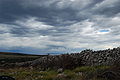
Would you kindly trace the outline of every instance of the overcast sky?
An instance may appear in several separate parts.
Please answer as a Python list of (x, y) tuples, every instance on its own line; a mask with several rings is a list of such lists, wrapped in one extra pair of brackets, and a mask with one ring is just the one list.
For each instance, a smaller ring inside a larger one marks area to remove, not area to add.
[(79, 52), (84, 49), (91, 49), (95, 50), (112, 48), (115, 47), (119, 47), (120, 41), (120, 0), (0, 0), (0, 51), (16, 52), (29, 53), (39, 54), (54, 53), (67, 53)]

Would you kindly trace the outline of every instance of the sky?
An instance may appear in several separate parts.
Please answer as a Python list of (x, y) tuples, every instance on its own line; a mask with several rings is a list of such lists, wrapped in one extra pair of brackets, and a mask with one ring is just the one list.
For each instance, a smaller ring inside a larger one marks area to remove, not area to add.
[(88, 49), (98, 50), (102, 49), (106, 49), (110, 48), (119, 47), (120, 41), (120, 0), (0, 0), (0, 51), (5, 52), (13, 52), (38, 54), (57, 53), (55, 54), (62, 53), (69, 53), (80, 52), (81, 50)]

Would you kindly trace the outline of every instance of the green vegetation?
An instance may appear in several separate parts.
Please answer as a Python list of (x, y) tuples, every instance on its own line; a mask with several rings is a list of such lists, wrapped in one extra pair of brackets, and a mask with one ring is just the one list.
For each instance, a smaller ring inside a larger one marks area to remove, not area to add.
[[(114, 57), (112, 54), (113, 58), (112, 60), (110, 60), (109, 61), (110, 56), (109, 58), (110, 54), (107, 58), (103, 58), (103, 63), (109, 63), (110, 61), (111, 65), (107, 66), (100, 64), (102, 66), (97, 66), (93, 65), (86, 66), (83, 62), (84, 60), (87, 64), (88, 63), (94, 64), (93, 63), (94, 60), (91, 59), (98, 58), (99, 58), (99, 56), (95, 57), (94, 55), (94, 57), (90, 55), (90, 59), (92, 60), (87, 59), (86, 56), (89, 57), (88, 55), (94, 53), (90, 53), (92, 52), (88, 50), (86, 51), (88, 52), (84, 51), (80, 54), (64, 54), (55, 56), (47, 55), (31, 55), (16, 53), (0, 53), (0, 76), (3, 75), (14, 77), (17, 80), (120, 80), (120, 62), (119, 57), (114, 58)], [(99, 54), (100, 52), (102, 56), (104, 51), (98, 51)], [(108, 52), (106, 51), (105, 55), (109, 52), (110, 52), (108, 49)], [(111, 62), (113, 60), (114, 60), (114, 61), (111, 63)], [(108, 59), (108, 62), (107, 61), (106, 59)], [(99, 59), (98, 62), (100, 62)], [(45, 56), (47, 57), (42, 57)], [(120, 50), (116, 50), (118, 51)], [(115, 52), (117, 53), (119, 52)], [(82, 58), (81, 56), (82, 54)], [(101, 56), (100, 58), (102, 58)], [(96, 60), (98, 59), (94, 59)], [(99, 65), (99, 63), (97, 64)], [(41, 57), (43, 58), (40, 58)], [(83, 58), (84, 57), (86, 58)], [(38, 58), (40, 59), (37, 59)], [(35, 60), (36, 59), (38, 60)], [(32, 61), (33, 60), (35, 61)], [(19, 63), (20, 62), (22, 63)]]
[[(12, 69), (1, 69), (0, 71), (0, 75), (5, 75), (14, 77), (16, 80), (108, 80), (103, 78), (98, 77), (98, 75), (103, 73), (103, 71), (105, 71), (111, 68), (110, 66), (93, 66), (95, 67), (91, 66), (82, 66), (84, 67), (79, 67), (75, 69), (71, 70), (65, 70), (62, 72), (60, 73), (56, 71), (58, 70), (52, 70), (40, 71), (35, 69), (31, 69), (31, 70), (27, 68), (22, 68), (16, 69), (18, 68)], [(101, 72), (98, 71), (101, 70)]]
[(15, 53), (1, 52), (0, 53), (0, 64), (9, 63), (23, 62), (27, 61), (31, 61), (37, 59), (41, 57), (45, 56), (47, 55), (35, 55), (27, 54)]
[(109, 66), (93, 66), (95, 67), (91, 66), (84, 66), (82, 67), (78, 67), (75, 69), (73, 70), (76, 72), (92, 72), (100, 70), (102, 71), (103, 70), (109, 69), (111, 67)]

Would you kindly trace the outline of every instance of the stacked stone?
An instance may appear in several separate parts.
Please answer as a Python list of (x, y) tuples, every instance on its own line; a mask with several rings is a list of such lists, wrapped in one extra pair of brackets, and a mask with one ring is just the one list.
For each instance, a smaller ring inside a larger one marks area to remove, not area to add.
[[(89, 49), (81, 51), (80, 53), (65, 54), (57, 55), (50, 55), (37, 59), (33, 61), (29, 61), (20, 63), (15, 63), (14, 66), (17, 67), (15, 66), (20, 67), (26, 67), (31, 66), (36, 68), (37, 67), (41, 68), (41, 69), (56, 68), (54, 69), (64, 68), (62, 69), (74, 68), (80, 66), (90, 66), (105, 65), (114, 65), (115, 62), (120, 62), (120, 49), (119, 47), (117, 48), (110, 49), (104, 50), (94, 51)], [(12, 66), (14, 65), (12, 64), (11, 64)], [(9, 65), (10, 67), (10, 64)]]

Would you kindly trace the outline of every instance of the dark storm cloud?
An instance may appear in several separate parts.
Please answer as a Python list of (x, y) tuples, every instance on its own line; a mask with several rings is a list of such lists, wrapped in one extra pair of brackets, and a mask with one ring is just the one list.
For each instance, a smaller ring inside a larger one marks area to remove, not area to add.
[(4, 22), (2, 23), (6, 22), (4, 23), (9, 22), (16, 20), (16, 18), (25, 14), (27, 12), (23, 9), (22, 8), (19, 3), (20, 0), (1, 0), (0, 3), (0, 22)]
[[(120, 2), (119, 0), (111, 1), (106, 0), (106, 3), (105, 1), (98, 4), (99, 5), (95, 7), (97, 8), (93, 8), (95, 9), (95, 14), (103, 15), (110, 16), (108, 17), (113, 16), (119, 13), (120, 11), (120, 4), (119, 6)], [(110, 4), (108, 3), (111, 2)], [(104, 2), (105, 2), (105, 3), (104, 4)], [(93, 9), (93, 11), (94, 11), (94, 10)]]
[(11, 34), (15, 34), (13, 35), (19, 37), (27, 36), (28, 33), (29, 35), (30, 31), (30, 30), (26, 28), (13, 28), (10, 32)]
[(47, 23), (47, 24), (54, 25), (63, 25), (58, 21), (56, 20), (61, 19), (62, 19), (62, 22), (61, 23), (68, 20), (70, 21), (77, 20), (81, 20), (85, 18), (81, 16), (81, 18), (78, 18), (76, 15), (76, 11), (72, 9), (68, 8), (60, 10), (56, 9), (57, 8), (51, 7), (47, 8), (42, 6), (40, 7), (33, 7), (35, 6), (31, 7), (27, 7), (26, 9), (23, 5), (22, 7), (21, 2), (23, 1), (17, 0), (2, 0), (1, 2), (0, 0), (1, 5), (0, 6), (0, 22), (3, 23), (9, 23), (16, 20), (17, 19), (21, 18), (22, 17), (31, 16), (38, 17), (40, 21), (43, 21)]
[[(46, 22), (47, 24), (51, 25), (60, 26), (63, 24), (63, 25), (67, 25), (68, 24), (68, 25), (71, 23), (63, 23), (64, 22), (69, 20), (70, 21), (81, 21), (88, 18), (88, 14), (86, 14), (90, 12), (93, 13), (93, 15), (96, 15), (97, 14), (110, 16), (116, 14), (120, 12), (120, 8), (119, 10), (120, 4), (119, 6), (120, 1), (116, 2), (113, 6), (107, 5), (103, 6), (105, 5), (99, 5), (103, 7), (97, 7), (99, 8), (94, 7), (97, 4), (99, 4), (105, 1), (101, 0), (93, 0), (93, 2), (82, 9), (79, 10), (79, 6), (73, 6), (72, 9), (69, 4), (69, 6), (64, 8), (64, 4), (62, 9), (57, 9), (59, 8), (55, 5), (57, 4), (61, 1), (56, 0), (52, 0), (50, 5), (50, 1), (48, 0), (49, 1), (45, 5), (45, 2), (47, 2), (47, 1), (42, 0), (34, 0), (36, 1), (30, 0), (31, 1), (23, 0), (1, 0), (0, 3), (1, 4), (0, 7), (0, 22), (6, 22), (4, 23), (8, 22), (7, 23), (17, 20), (15, 19), (18, 19), (22, 17), (31, 16), (38, 17), (40, 21)], [(78, 12), (83, 12), (85, 13), (79, 14), (79, 18), (77, 15)], [(39, 3), (40, 5), (40, 7), (38, 4), (38, 7), (36, 3)], [(31, 5), (31, 3), (34, 3), (34, 5)], [(84, 12), (84, 10), (86, 10), (87, 8), (87, 11)], [(93, 11), (91, 11), (92, 10), (92, 6), (93, 7)], [(49, 5), (49, 7), (45, 7), (47, 6)], [(66, 3), (67, 2), (63, 3), (66, 4)], [(44, 5), (41, 5), (43, 3)], [(61, 22), (59, 21), (60, 19), (61, 21)], [(78, 9), (76, 8), (78, 7)], [(90, 14), (89, 16), (91, 16)], [(25, 5), (22, 5), (23, 4)], [(29, 7), (26, 7), (27, 6)], [(89, 10), (90, 9), (90, 11)]]

